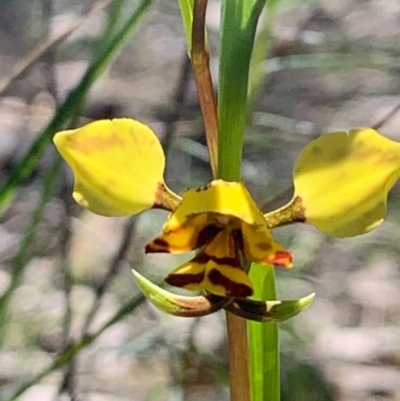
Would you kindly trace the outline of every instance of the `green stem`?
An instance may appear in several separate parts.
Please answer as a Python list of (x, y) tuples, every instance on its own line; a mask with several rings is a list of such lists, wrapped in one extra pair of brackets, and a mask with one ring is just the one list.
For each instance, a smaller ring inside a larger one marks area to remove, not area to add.
[[(251, 371), (251, 401), (280, 401), (280, 373), (279, 348), (278, 327), (276, 323), (261, 323), (252, 321), (248, 323), (250, 349)], [(250, 277), (254, 287), (255, 297), (263, 299), (276, 300), (275, 272), (273, 266), (267, 267), (259, 265), (253, 264), (251, 270)]]

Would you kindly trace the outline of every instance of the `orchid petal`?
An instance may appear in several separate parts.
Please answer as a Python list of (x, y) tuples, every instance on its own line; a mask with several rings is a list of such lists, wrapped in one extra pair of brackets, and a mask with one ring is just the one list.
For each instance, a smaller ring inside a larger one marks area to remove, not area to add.
[(351, 130), (350, 133), (340, 132), (324, 135), (313, 141), (302, 151), (294, 167), (295, 200), (300, 201), (306, 222), (313, 225), (326, 234), (338, 237), (349, 237), (365, 233), (377, 227), (382, 221), (386, 213), (387, 194), (400, 176), (400, 144), (382, 136), (372, 128)]
[(157, 192), (165, 188), (163, 177), (165, 162), (164, 154), (159, 140), (150, 128), (140, 122), (130, 119), (99, 120), (78, 129), (60, 132), (55, 135), (54, 142), (58, 150), (73, 170), (75, 181), (73, 196), (78, 203), (97, 214), (108, 216), (122, 216), (138, 213), (153, 206), (157, 201)]

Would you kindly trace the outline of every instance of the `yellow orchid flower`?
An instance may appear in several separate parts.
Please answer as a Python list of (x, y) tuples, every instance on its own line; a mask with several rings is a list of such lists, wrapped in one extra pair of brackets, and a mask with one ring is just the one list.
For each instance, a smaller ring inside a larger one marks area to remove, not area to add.
[(163, 229), (163, 233), (146, 246), (146, 252), (159, 252), (180, 253), (200, 249), (195, 258), (174, 270), (166, 279), (169, 284), (194, 290), (202, 289), (214, 294), (223, 296), (244, 297), (252, 295), (253, 291), (252, 285), (245, 270), (245, 261), (288, 267), (292, 265), (292, 257), (290, 253), (284, 250), (280, 244), (274, 242), (266, 221), (242, 182), (226, 182), (222, 180), (215, 180), (203, 188), (186, 190), (180, 205), (169, 217)]
[(342, 237), (363, 234), (378, 226), (386, 214), (386, 198), (388, 192), (400, 175), (400, 144), (384, 137), (371, 128), (327, 134), (311, 142), (302, 152), (296, 162), (293, 173), (295, 192), (291, 202), (278, 210), (263, 215), (242, 182), (228, 182), (216, 180), (201, 188), (187, 190), (181, 198), (168, 189), (163, 178), (165, 158), (157, 137), (149, 127), (131, 118), (93, 122), (79, 129), (57, 133), (54, 138), (56, 147), (73, 170), (75, 181), (73, 196), (78, 203), (96, 213), (107, 216), (123, 216), (138, 213), (153, 207), (161, 207), (171, 212), (163, 228), (163, 233), (146, 246), (146, 252), (182, 253), (198, 249), (196, 256), (173, 271), (166, 279), (169, 284), (193, 290), (203, 290), (223, 297), (249, 297), (254, 291), (247, 274), (249, 262), (286, 267), (292, 266), (292, 255), (273, 239), (270, 228), (289, 223), (304, 222), (311, 224), (329, 235)]

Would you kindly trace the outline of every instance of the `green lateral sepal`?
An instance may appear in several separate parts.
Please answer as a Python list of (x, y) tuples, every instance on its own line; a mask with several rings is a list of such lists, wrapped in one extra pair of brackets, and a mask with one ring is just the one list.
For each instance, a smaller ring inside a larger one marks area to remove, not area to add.
[(174, 294), (165, 290), (148, 280), (136, 271), (132, 270), (137, 283), (145, 296), (156, 308), (171, 315), (185, 317), (201, 317), (215, 312), (223, 308), (227, 305), (232, 302), (232, 298), (226, 298), (210, 294), (203, 296), (187, 297)]
[(295, 300), (288, 300), (260, 301), (243, 298), (237, 298), (231, 303), (224, 307), (225, 309), (234, 314), (249, 320), (261, 322), (272, 322), (276, 323), (281, 322), (295, 316), (311, 305), (315, 296), (315, 292), (305, 297)]

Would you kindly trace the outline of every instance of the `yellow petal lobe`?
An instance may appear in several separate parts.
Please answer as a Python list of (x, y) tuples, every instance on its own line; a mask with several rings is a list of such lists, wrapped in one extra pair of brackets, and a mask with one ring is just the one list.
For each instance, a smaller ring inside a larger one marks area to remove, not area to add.
[(292, 267), (292, 254), (284, 249), (280, 243), (274, 241), (270, 232), (265, 223), (254, 228), (245, 223), (241, 223), (242, 230), (244, 255), (247, 260), (258, 263), (268, 265), (273, 265), (281, 267)]
[(326, 234), (338, 237), (348, 237), (365, 233), (373, 229), (381, 223), (386, 213), (387, 194), (400, 175), (400, 144), (381, 135), (372, 128), (351, 130), (349, 133), (339, 132), (324, 135), (310, 143), (301, 153), (295, 164), (294, 171), (295, 199), (300, 199), (306, 222), (312, 224)]
[(215, 180), (203, 187), (195, 189), (190, 189), (185, 192), (181, 203), (176, 211), (171, 215), (166, 224), (165, 230), (173, 230), (181, 226), (186, 220), (195, 215), (207, 213), (215, 213), (221, 215), (219, 222), (222, 226), (229, 221), (226, 217), (235, 217), (251, 225), (264, 220), (261, 213), (255, 204), (251, 196), (242, 182), (228, 182), (221, 180)]
[(130, 119), (116, 119), (112, 120), (102, 120), (90, 123), (78, 129), (59, 132), (54, 136), (54, 142), (59, 152), (70, 166), (74, 174), (75, 182), (73, 196), (78, 203), (95, 213), (106, 216), (122, 216), (138, 213), (153, 206), (155, 200), (157, 189), (163, 182), (163, 175), (165, 164), (165, 157), (159, 140), (150, 128), (140, 122)]

